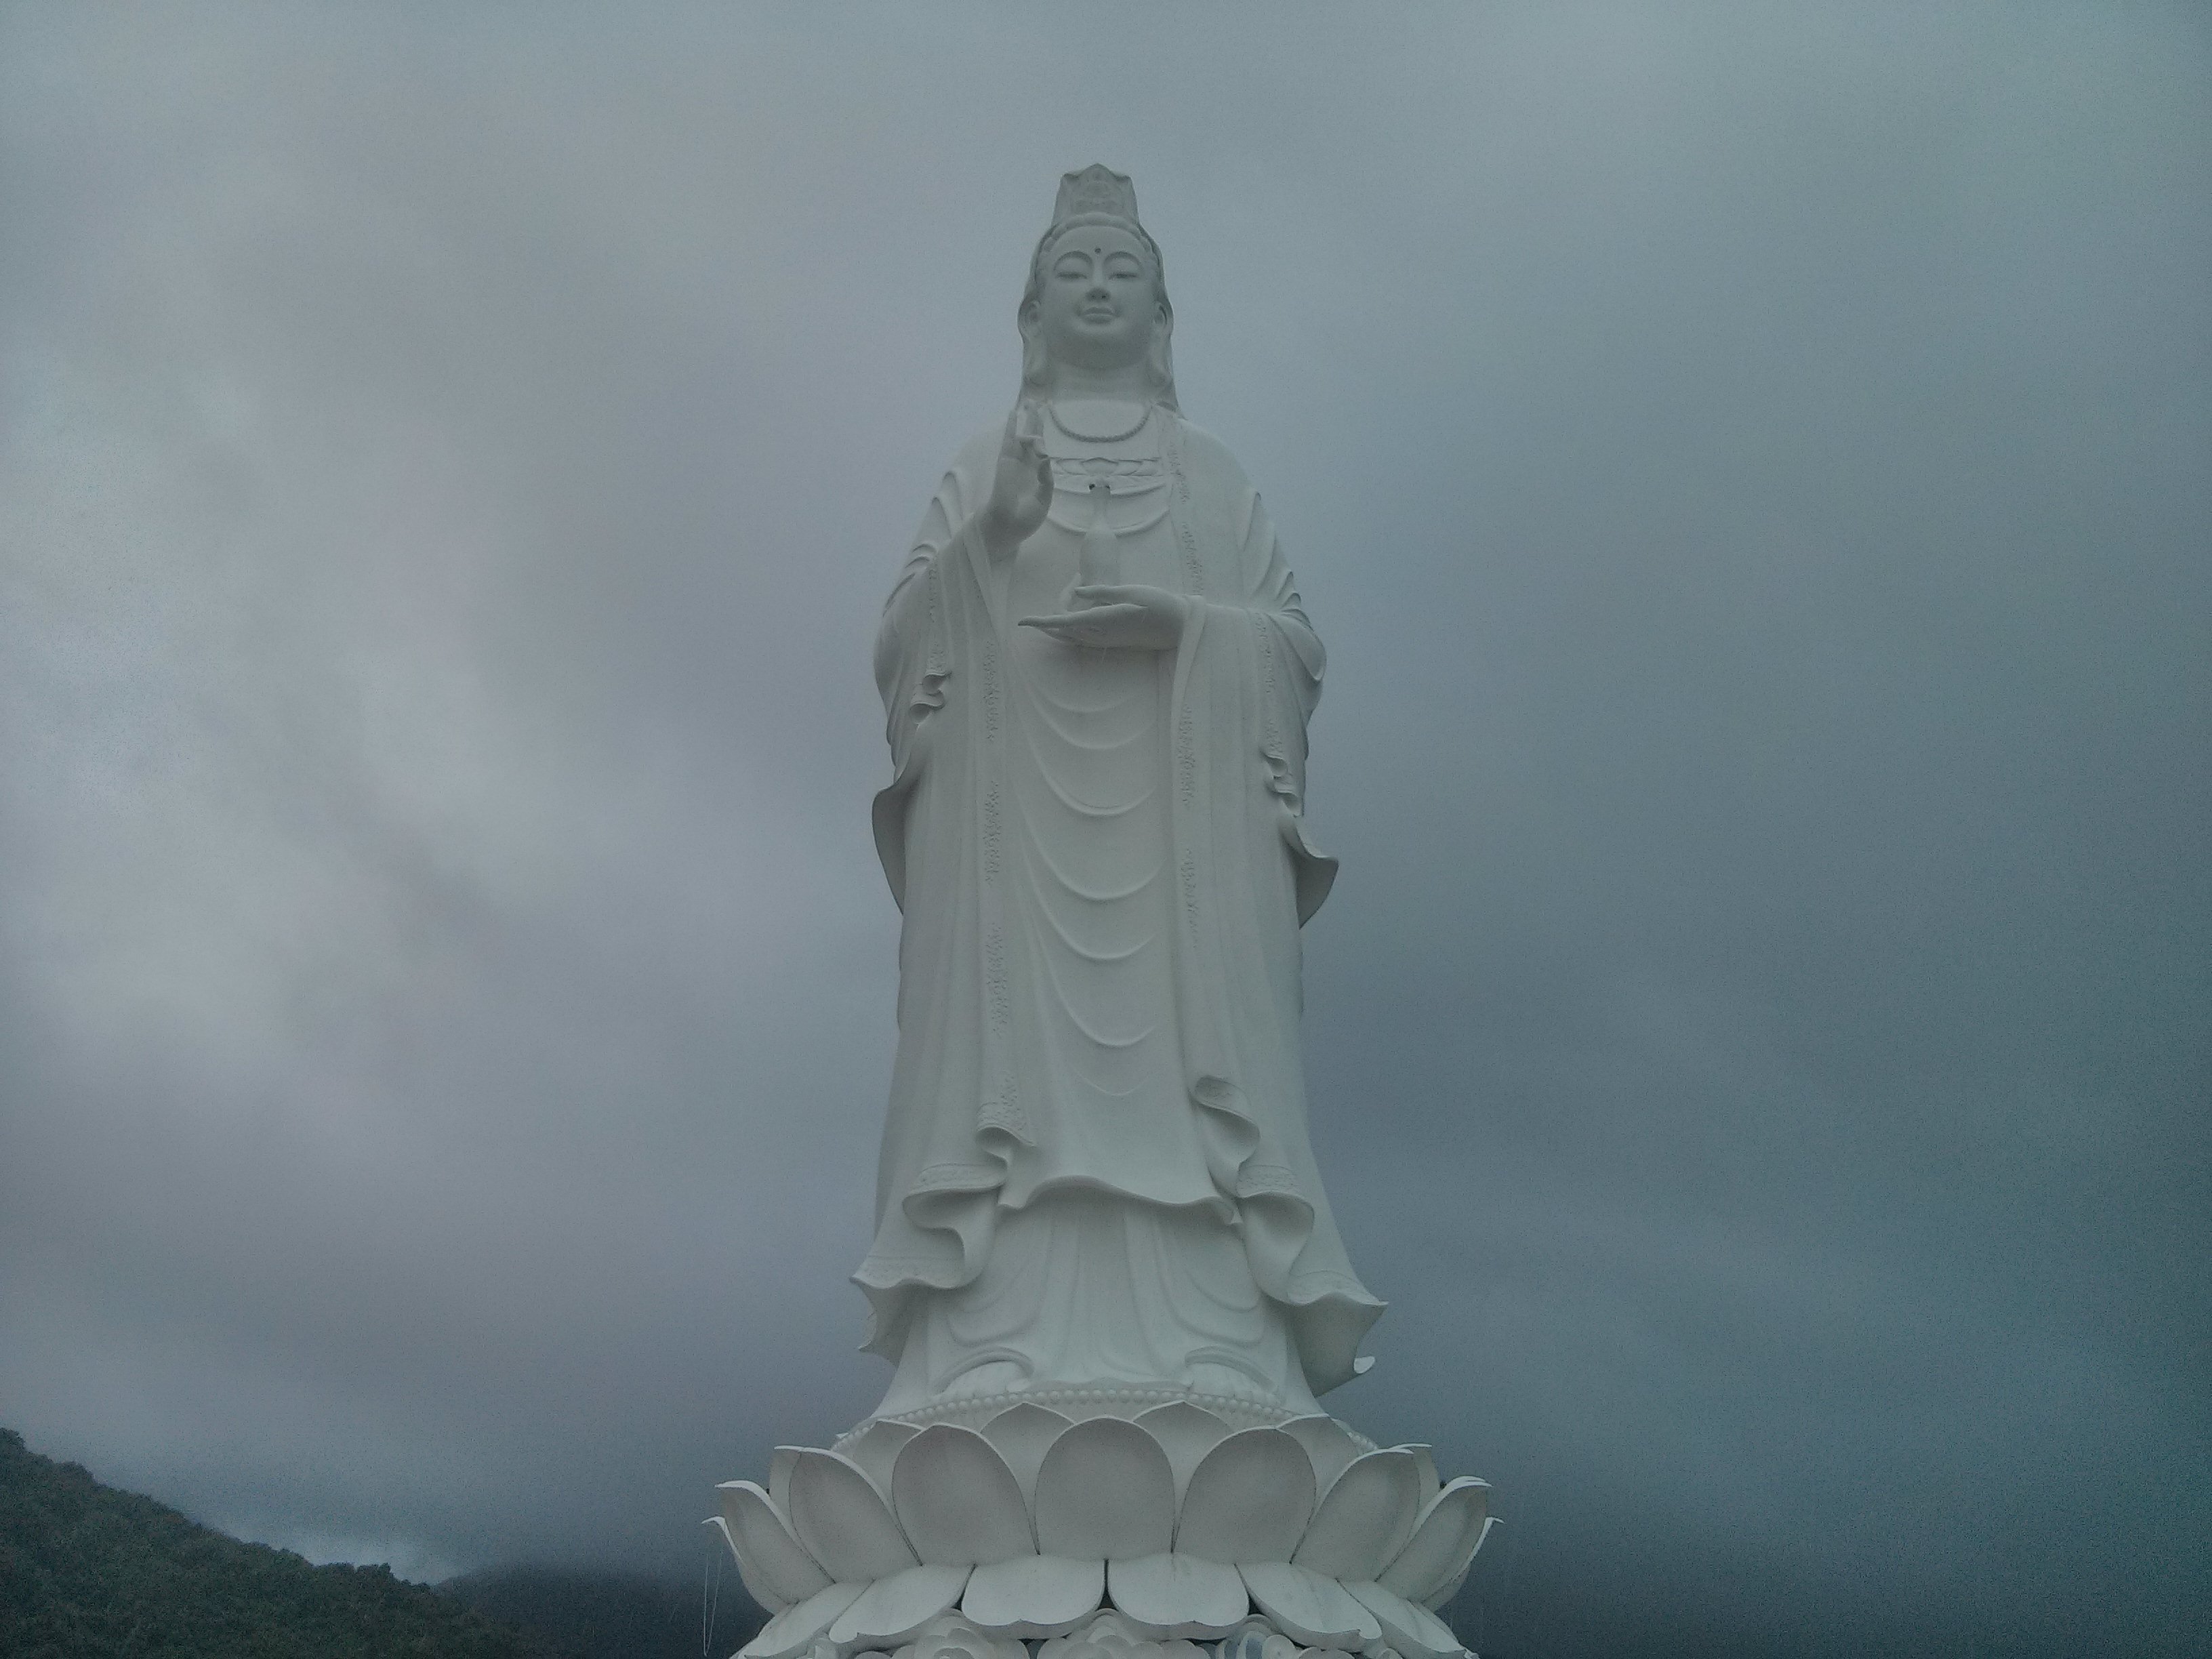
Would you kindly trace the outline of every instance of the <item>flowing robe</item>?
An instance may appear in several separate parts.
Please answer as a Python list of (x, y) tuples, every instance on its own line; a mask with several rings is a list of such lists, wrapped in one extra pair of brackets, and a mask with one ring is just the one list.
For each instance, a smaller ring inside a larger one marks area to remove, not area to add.
[[(994, 565), (972, 526), (991, 489), (1000, 435), (994, 428), (966, 445), (934, 497), (886, 611), (876, 657), (896, 774), (874, 808), (878, 849), (903, 914), (897, 1055), (879, 1171), (875, 1246), (855, 1276), (873, 1305), (870, 1346), (899, 1367), (879, 1415), (917, 1409), (961, 1392), (1118, 1382), (1237, 1395), (1296, 1412), (1354, 1373), (1356, 1345), (1382, 1308), (1352, 1273), (1310, 1148), (1299, 1048), (1300, 926), (1325, 897), (1335, 866), (1310, 848), (1300, 825), (1308, 725), (1324, 660), (1257, 495), (1225, 447), (1162, 406), (1132, 441), (1110, 446), (1047, 433), (1057, 485), (1052, 515), (1012, 559)], [(1178, 648), (1156, 652), (1079, 647), (1016, 624), (1020, 617), (1064, 609), (1098, 479), (1122, 580), (1162, 586), (1196, 599)]]

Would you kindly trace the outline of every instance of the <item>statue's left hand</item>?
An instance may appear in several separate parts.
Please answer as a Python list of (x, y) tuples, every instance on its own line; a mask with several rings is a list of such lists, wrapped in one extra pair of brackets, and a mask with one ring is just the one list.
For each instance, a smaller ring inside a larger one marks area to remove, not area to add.
[(1069, 596), (1085, 608), (1060, 613), (1021, 618), (1019, 625), (1035, 628), (1069, 644), (1104, 648), (1169, 650), (1178, 646), (1194, 601), (1184, 596), (1148, 585), (1103, 585), (1077, 586)]

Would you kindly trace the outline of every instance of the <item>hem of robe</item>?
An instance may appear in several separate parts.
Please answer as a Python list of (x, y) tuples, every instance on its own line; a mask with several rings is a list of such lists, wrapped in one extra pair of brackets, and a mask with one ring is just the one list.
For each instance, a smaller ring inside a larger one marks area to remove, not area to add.
[[(1109, 1182), (1069, 1176), (1037, 1184), (1027, 1194), (1030, 1200), (1060, 1189), (1082, 1188), (1160, 1208), (1229, 1208), (1234, 1215), (1223, 1219), (1238, 1231), (1256, 1288), (1280, 1308), (1309, 1388), (1319, 1396), (1368, 1370), (1358, 1346), (1387, 1307), (1352, 1274), (1328, 1268), (1298, 1269), (1296, 1260), (1313, 1231), (1313, 1207), (1300, 1195), (1267, 1182), (1270, 1170), (1249, 1190), (1194, 1205), (1167, 1205)], [(938, 1167), (927, 1188), (910, 1192), (900, 1207), (921, 1240), (943, 1238), (943, 1249), (913, 1251), (884, 1250), (881, 1238), (851, 1279), (869, 1300), (872, 1319), (863, 1349), (898, 1364), (908, 1324), (921, 1294), (956, 1291), (975, 1281), (982, 1273), (1000, 1216), (1026, 1206), (1003, 1202), (1004, 1171), (980, 1166)]]

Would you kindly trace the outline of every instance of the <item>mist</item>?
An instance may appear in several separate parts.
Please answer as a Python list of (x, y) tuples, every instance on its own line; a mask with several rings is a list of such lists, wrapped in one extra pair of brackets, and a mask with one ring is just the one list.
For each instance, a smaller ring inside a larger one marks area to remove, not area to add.
[(229, 1532), (427, 1579), (498, 1562), (591, 1563), (696, 1578), (714, 1481), (759, 1475), (775, 1443), (826, 1443), (878, 1397), (857, 1291), (892, 1046), (897, 921), (866, 828), (888, 766), (868, 659), (880, 606), (941, 469), (1016, 393), (1015, 306), (1060, 173), (1099, 161), (1129, 174), (1165, 259), (1184, 410), (1233, 449), (1267, 499), (1331, 660), (1314, 734), (1308, 821), (1344, 873), (1304, 939), (1315, 1145), (1355, 1264), (1391, 1307), (1333, 1412), (1490, 1480), (1504, 1522), (1451, 1613), (1468, 1645), (1497, 1655), (2203, 1652), (2212, 1496), (2209, 982), (2212, 982), (2212, 30), (2192, 6), (506, 6), (0, 8), (0, 1424)]

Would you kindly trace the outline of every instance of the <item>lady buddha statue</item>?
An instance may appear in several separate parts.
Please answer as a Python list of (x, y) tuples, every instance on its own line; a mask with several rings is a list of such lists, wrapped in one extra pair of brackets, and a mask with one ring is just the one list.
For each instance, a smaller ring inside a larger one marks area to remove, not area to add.
[(1314, 1413), (1315, 1397), (1364, 1368), (1356, 1346), (1382, 1308), (1352, 1273), (1312, 1158), (1299, 1048), (1300, 927), (1326, 896), (1334, 870), (1301, 829), (1307, 731), (1324, 659), (1258, 496), (1226, 448), (1180, 416), (1169, 354), (1172, 322), (1158, 247), (1139, 222), (1129, 179), (1097, 166), (1066, 177), (1019, 308), (1024, 385), (1013, 413), (962, 449), (935, 495), (887, 606), (875, 658), (896, 773), (874, 807), (878, 848), (902, 913), (898, 1050), (882, 1152), (874, 1246), (855, 1277), (873, 1304), (870, 1346), (896, 1367), (878, 1417), (976, 1415), (1042, 1390), (1146, 1403), (1186, 1397), (1267, 1419)]

